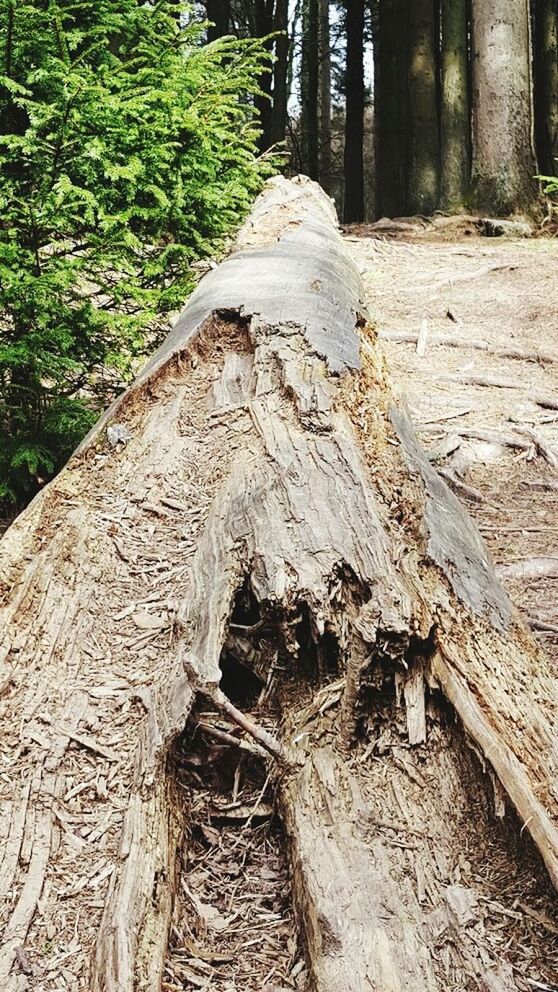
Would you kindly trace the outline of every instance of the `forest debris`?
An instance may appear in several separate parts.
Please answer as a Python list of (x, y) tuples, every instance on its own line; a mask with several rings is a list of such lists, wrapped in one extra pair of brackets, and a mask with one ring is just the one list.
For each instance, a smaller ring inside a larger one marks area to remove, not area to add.
[(520, 902), (519, 905), (522, 911), (528, 916), (554, 935), (558, 935), (558, 928), (546, 914), (539, 912), (523, 902)]
[(516, 389), (524, 389), (523, 383), (515, 379), (497, 375), (476, 373), (459, 372), (448, 375), (441, 376), (442, 381), (451, 382), (459, 382), (465, 384), (491, 388)]
[(70, 727), (60, 726), (58, 729), (62, 735), (67, 737), (74, 742), (80, 745), (86, 749), (103, 757), (112, 762), (118, 762), (119, 756), (116, 752), (100, 744), (91, 736), (87, 734), (78, 734)]
[[(484, 339), (468, 337), (467, 338), (441, 333), (432, 333), (429, 337), (429, 345), (434, 346), (479, 350), (496, 356), (500, 358), (539, 363), (558, 364), (558, 352), (550, 352), (542, 350), (524, 348), (513, 346), (501, 346), (495, 345)], [(418, 344), (418, 334), (413, 332), (383, 329), (379, 329), (379, 339), (395, 343), (401, 343)], [(513, 388), (525, 388), (519, 381)]]
[(184, 945), (190, 952), (193, 956), (207, 962), (216, 964), (229, 962), (233, 960), (233, 956), (229, 954), (225, 954), (212, 950), (205, 950), (200, 947), (192, 940), (185, 936), (183, 940)]
[(483, 977), (484, 987), (483, 992), (510, 992), (514, 992), (517, 988), (514, 978), (514, 974), (512, 966), (507, 962), (500, 962), (497, 967), (486, 972)]
[(515, 579), (529, 580), (543, 577), (552, 578), (558, 578), (558, 556), (539, 556), (496, 565), (496, 571), (499, 577), (504, 580)]
[(255, 805), (235, 804), (227, 809), (223, 809), (218, 806), (214, 806), (210, 814), (212, 821), (222, 823), (230, 823), (232, 824), (245, 823), (256, 818), (260, 821), (268, 819), (273, 816), (274, 811), (272, 806), (268, 803), (260, 802)]
[(442, 461), (457, 450), (461, 444), (461, 438), (454, 433), (448, 433), (440, 442), (428, 450), (428, 456), (431, 461), (435, 463)]
[(545, 621), (535, 617), (528, 617), (528, 623), (531, 629), (544, 633), (558, 634), (558, 624)]
[(158, 630), (165, 626), (168, 622), (168, 616), (161, 614), (152, 614), (146, 612), (133, 614), (131, 618), (136, 627), (143, 630)]
[(479, 490), (464, 482), (459, 478), (455, 472), (448, 468), (443, 467), (439, 467), (438, 472), (449, 484), (450, 486), (457, 494), (468, 498), (475, 502), (484, 502), (484, 495)]
[(492, 238), (524, 238), (533, 236), (533, 229), (529, 223), (525, 221), (515, 220), (509, 220), (498, 218), (484, 218), (479, 221), (479, 226), (483, 235)]
[(422, 357), (425, 353), (427, 345), (428, 335), (428, 322), (426, 318), (424, 318), (421, 323), (420, 330), (417, 336), (416, 353), (418, 357)]
[(214, 726), (207, 722), (200, 722), (198, 725), (203, 732), (220, 743), (228, 745), (258, 756), (259, 757), (265, 756), (266, 752), (263, 748), (246, 740)]
[(404, 682), (403, 694), (404, 694), (409, 742), (412, 746), (426, 742), (425, 683), (422, 665), (415, 663)]
[(126, 425), (117, 423), (107, 426), (107, 437), (111, 447), (116, 448), (119, 446), (124, 447), (133, 438), (133, 434)]
[(533, 429), (519, 426), (515, 429), (525, 435), (533, 444), (538, 453), (554, 468), (558, 467), (558, 456), (541, 434)]
[(33, 975), (34, 970), (30, 960), (25, 950), (21, 945), (15, 949), (16, 959), (20, 969), (26, 975)]
[(276, 738), (263, 728), (256, 724), (231, 703), (222, 691), (218, 689), (213, 692), (210, 697), (217, 707), (228, 715), (235, 723), (243, 729), (276, 758), (286, 764), (290, 763), (285, 749)]
[(459, 927), (465, 927), (477, 921), (478, 897), (472, 890), (461, 885), (451, 885), (446, 888), (445, 893), (445, 900), (450, 918)]

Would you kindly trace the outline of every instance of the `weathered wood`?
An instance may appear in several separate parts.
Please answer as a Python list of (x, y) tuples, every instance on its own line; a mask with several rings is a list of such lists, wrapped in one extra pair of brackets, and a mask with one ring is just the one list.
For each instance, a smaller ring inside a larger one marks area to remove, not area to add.
[[(369, 689), (378, 672), (397, 673), (407, 709), (408, 746), (430, 748), (425, 696), (435, 688), (450, 701), (475, 746), (498, 778), (558, 885), (556, 682), (551, 666), (520, 623), (500, 584), (479, 533), (420, 447), (408, 418), (395, 406), (374, 331), (368, 324), (357, 271), (335, 228), (331, 202), (312, 183), (276, 180), (269, 185), (239, 236), (237, 252), (204, 279), (167, 340), (130, 389), (106, 413), (64, 470), (8, 530), (1, 543), (0, 656), (11, 678), (0, 703), (9, 781), (17, 785), (2, 867), (11, 888), (2, 908), (6, 947), (0, 960), (2, 978), (16, 977), (18, 946), (41, 968), (46, 919), (58, 935), (57, 946), (71, 943), (79, 916), (79, 941), (63, 967), (73, 969), (76, 988), (105, 992), (159, 989), (170, 920), (177, 852), (182, 830), (169, 754), (197, 700), (213, 699), (258, 737), (258, 728), (220, 695), (220, 657), (230, 635), (236, 597), (247, 588), (292, 680), (308, 693), (308, 677), (337, 671), (330, 738), (300, 748), (287, 711), (282, 742), (263, 730), (258, 739), (283, 760), (281, 799), (292, 851), (297, 894), (316, 990), (338, 992), (347, 987), (397, 990), (409, 987), (435, 989), (440, 980), (422, 930), (421, 898), (407, 917), (405, 900), (386, 863), (371, 876), (394, 915), (387, 934), (380, 905), (359, 883), (358, 863), (371, 857), (370, 838), (357, 836), (358, 787), (341, 750), (354, 746), (375, 714)], [(428, 863), (415, 813), (408, 819), (414, 840), (392, 838), (392, 847), (418, 853), (419, 895)], [(397, 746), (392, 769), (416, 791), (422, 773)], [(346, 900), (354, 902), (345, 930), (330, 923)], [(124, 439), (112, 447), (106, 429), (118, 426)], [(259, 619), (246, 623), (246, 637), (258, 637)]]

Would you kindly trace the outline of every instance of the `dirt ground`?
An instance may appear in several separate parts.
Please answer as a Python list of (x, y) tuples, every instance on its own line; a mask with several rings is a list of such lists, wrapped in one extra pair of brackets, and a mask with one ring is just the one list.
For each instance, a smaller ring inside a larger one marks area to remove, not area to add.
[[(442, 230), (423, 224), (370, 233), (366, 228), (352, 228), (345, 234), (363, 275), (369, 308), (383, 343), (392, 379), (399, 395), (405, 398), (423, 444), (478, 523), (496, 561), (504, 584), (547, 650), (558, 658), (558, 241), (551, 238), (511, 240), (480, 237), (468, 223)], [(529, 359), (504, 354), (509, 351), (528, 351)], [(436, 340), (441, 337), (451, 340), (451, 346)]]

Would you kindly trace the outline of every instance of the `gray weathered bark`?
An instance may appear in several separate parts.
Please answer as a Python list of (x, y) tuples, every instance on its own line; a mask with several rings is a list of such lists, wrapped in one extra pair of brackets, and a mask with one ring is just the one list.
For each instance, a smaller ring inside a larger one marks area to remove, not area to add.
[[(239, 237), (236, 253), (203, 280), (165, 343), (129, 390), (107, 412), (63, 471), (15, 522), (0, 543), (0, 639), (5, 829), (0, 836), (3, 942), (0, 959), (2, 988), (18, 990), (20, 956), (44, 969), (44, 946), (51, 929), (75, 988), (97, 992), (158, 991), (170, 923), (176, 856), (183, 830), (169, 755), (193, 707), (204, 700), (233, 713), (220, 688), (220, 660), (238, 591), (248, 586), (286, 674), (278, 701), (284, 712), (280, 744), (260, 739), (280, 759), (279, 796), (291, 849), (294, 891), (316, 992), (357, 990), (434, 992), (445, 986), (437, 948), (429, 938), (431, 907), (412, 887), (405, 852), (417, 850), (417, 871), (434, 899), (440, 885), (431, 880), (462, 794), (456, 792), (466, 759), (435, 712), (440, 694), (455, 709), (462, 737), (475, 747), (539, 849), (553, 884), (558, 884), (556, 681), (548, 659), (540, 654), (504, 595), (477, 529), (427, 460), (404, 413), (394, 403), (374, 331), (367, 323), (357, 270), (336, 230), (330, 201), (313, 183), (271, 181)], [(383, 721), (384, 680), (402, 703), (387, 761), (371, 760), (365, 732)], [(472, 967), (479, 986), (492, 966), (485, 950), (481, 961), (460, 933), (452, 972), (468, 990)], [(385, 838), (401, 816), (403, 840)], [(377, 812), (385, 792), (390, 821)]]
[(473, 144), (472, 188), (475, 205), (495, 213), (504, 214), (529, 207), (535, 195), (534, 176), (537, 170), (533, 145), (533, 120), (531, 70), (530, 10), (528, 0), (472, 0)]

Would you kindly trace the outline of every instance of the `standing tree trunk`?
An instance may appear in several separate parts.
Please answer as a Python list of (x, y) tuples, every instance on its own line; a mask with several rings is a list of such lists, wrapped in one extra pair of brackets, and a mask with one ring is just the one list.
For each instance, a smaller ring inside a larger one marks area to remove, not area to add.
[(319, 175), (319, 0), (303, 0), (302, 17), (301, 97), (301, 140), (303, 167), (305, 172), (313, 179), (317, 180)]
[[(0, 861), (0, 983), (9, 992), (27, 988), (22, 971), (63, 972), (66, 987), (94, 992), (157, 992), (160, 988), (177, 881), (177, 861), (190, 810), (179, 803), (175, 745), (190, 714), (213, 708), (273, 754), (310, 987), (317, 992), (429, 992), (449, 988), (514, 990), (514, 981), (497, 981), (503, 954), (500, 916), (492, 940), (479, 943), (494, 915), (467, 886), (476, 847), (488, 841), (502, 879), (509, 847), (531, 836), (543, 860), (522, 859), (522, 892), (526, 901), (539, 876), (558, 885), (556, 673), (524, 629), (497, 580), (481, 535), (432, 465), (391, 393), (376, 335), (366, 322), (358, 271), (336, 229), (331, 202), (314, 184), (277, 179), (270, 184), (241, 232), (236, 253), (204, 278), (168, 338), (132, 386), (112, 405), (59, 476), (36, 498), (0, 541), (0, 707), (2, 742)], [(257, 665), (283, 716), (274, 737), (233, 705), (221, 687), (223, 655), (231, 638), (242, 641), (244, 662)], [(193, 932), (202, 942), (217, 910), (195, 898), (184, 877)], [(239, 617), (239, 598), (251, 599)]]
[(468, 39), (468, 18), (467, 14), (468, 0), (442, 0), (441, 7), (441, 157), (440, 180), (440, 206), (444, 209), (451, 209), (463, 205), (468, 194), (470, 178), (470, 138), (471, 126), (469, 100)]
[(206, 0), (206, 4), (207, 18), (213, 23), (208, 29), (208, 41), (213, 41), (220, 37), (225, 36), (229, 33), (230, 27), (230, 0)]
[(404, 213), (406, 200), (407, 132), (408, 107), (407, 102), (407, 42), (408, 0), (379, 0), (379, 28), (378, 32), (379, 50), (377, 60), (378, 73), (375, 79), (374, 107), (376, 139), (376, 208), (379, 215), (393, 217)]
[(536, 0), (535, 11), (535, 98), (537, 148), (540, 170), (547, 175), (558, 175), (558, 0)]
[(273, 73), (273, 91), (271, 137), (273, 144), (284, 141), (286, 133), (288, 105), (288, 77), (289, 55), (288, 14), (288, 0), (276, 0), (274, 23), (274, 31), (280, 32), (275, 42), (275, 52), (276, 60)]
[[(272, 133), (272, 73), (271, 68), (267, 68), (261, 74), (258, 80), (261, 94), (256, 96), (255, 103), (260, 119), (262, 132), (259, 141), (260, 151), (266, 151), (273, 142)], [(255, 0), (255, 8), (254, 12), (256, 29), (255, 33), (257, 38), (264, 38), (273, 33), (274, 23), (274, 0)], [(268, 41), (265, 46), (271, 51), (274, 42)]]
[(472, 188), (474, 203), (478, 208), (498, 214), (505, 214), (527, 208), (532, 204), (535, 193), (533, 178), (537, 170), (533, 144), (533, 121), (531, 72), (530, 13), (528, 0), (472, 0), (473, 149)]
[(434, 0), (411, 0), (409, 11), (409, 45), (408, 54), (409, 118), (408, 122), (409, 134), (407, 190), (407, 209), (409, 213), (430, 214), (437, 208), (439, 190), (439, 140), (437, 80), (437, 40), (435, 34), (435, 9)]
[(365, 15), (364, 0), (348, 0), (346, 7), (346, 29), (347, 45), (346, 68), (346, 102), (344, 164), (344, 201), (343, 218), (346, 223), (359, 222), (364, 219), (364, 116), (365, 98), (364, 75), (364, 21)]
[(326, 192), (330, 193), (332, 176), (332, 143), (331, 120), (331, 69), (330, 6), (329, 0), (320, 0), (320, 70), (319, 115), (320, 144), (319, 157), (319, 181)]

